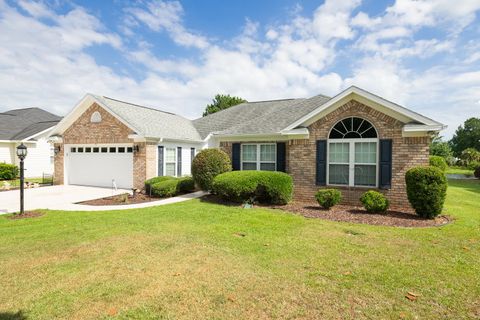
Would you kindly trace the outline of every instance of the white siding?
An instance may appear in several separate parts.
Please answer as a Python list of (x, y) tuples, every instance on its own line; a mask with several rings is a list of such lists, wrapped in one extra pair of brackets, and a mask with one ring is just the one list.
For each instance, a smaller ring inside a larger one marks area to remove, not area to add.
[(28, 153), (25, 162), (25, 177), (41, 177), (44, 173), (49, 174), (53, 174), (54, 169), (51, 157), (52, 155), (52, 145), (46, 141), (47, 135), (43, 135), (42, 137), (38, 137), (37, 144), (25, 143), (28, 149)]
[[(177, 149), (177, 147), (182, 147), (182, 176), (186, 176), (191, 175), (191, 160), (192, 162), (191, 153), (191, 148), (195, 148), (197, 154), (202, 148), (202, 144), (195, 144), (176, 142), (164, 142), (159, 144), (159, 146), (163, 146), (165, 148), (173, 148)], [(158, 163), (158, 150), (157, 152), (157, 165)], [(165, 160), (164, 163), (164, 171), (165, 173)], [(158, 164), (157, 166), (157, 172), (158, 170)], [(165, 150), (164, 153), (165, 156)], [(158, 171), (157, 174), (158, 176)]]
[(7, 163), (11, 164), (14, 159), (11, 157), (15, 155), (12, 154), (13, 147), (11, 147), (15, 144), (11, 143), (2, 143), (4, 142), (0, 143), (0, 163)]

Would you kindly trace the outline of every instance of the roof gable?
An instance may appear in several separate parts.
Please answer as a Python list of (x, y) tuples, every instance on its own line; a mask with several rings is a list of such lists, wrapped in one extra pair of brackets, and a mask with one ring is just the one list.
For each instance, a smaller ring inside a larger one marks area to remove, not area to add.
[(95, 102), (138, 135), (145, 138), (199, 141), (201, 140), (200, 136), (191, 121), (178, 115), (152, 108), (146, 107), (131, 103), (93, 94), (87, 94), (74, 108), (58, 125), (52, 133), (52, 135), (62, 135), (74, 122), (78, 118)]
[(406, 108), (357, 87), (351, 86), (326, 102), (313, 110), (309, 113), (299, 118), (287, 126), (281, 131), (288, 131), (300, 127), (305, 127), (309, 125), (333, 111), (352, 99), (356, 100), (396, 119), (406, 124), (417, 124), (417, 128), (428, 128), (433, 131), (439, 131), (446, 127), (438, 122)]

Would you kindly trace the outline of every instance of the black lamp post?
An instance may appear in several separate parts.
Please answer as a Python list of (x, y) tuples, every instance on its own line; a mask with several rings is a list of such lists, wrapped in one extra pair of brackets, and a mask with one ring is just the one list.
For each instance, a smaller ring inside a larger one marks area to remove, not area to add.
[(22, 143), (17, 147), (16, 151), (17, 155), (20, 160), (20, 214), (24, 214), (24, 160), (27, 155), (27, 147)]

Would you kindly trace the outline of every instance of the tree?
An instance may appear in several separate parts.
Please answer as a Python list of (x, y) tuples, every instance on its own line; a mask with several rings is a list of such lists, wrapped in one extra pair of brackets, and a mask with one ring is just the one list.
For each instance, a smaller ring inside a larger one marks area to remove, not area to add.
[(473, 117), (466, 120), (463, 126), (459, 126), (449, 143), (456, 157), (460, 157), (462, 151), (468, 148), (475, 148), (476, 150), (480, 150), (480, 118), (473, 118)]
[(429, 148), (430, 152), (430, 155), (438, 156), (442, 157), (446, 160), (450, 159), (453, 155), (451, 148), (448, 142), (443, 141), (441, 136), (437, 133), (436, 134), (433, 138)]
[(237, 105), (241, 103), (248, 102), (244, 99), (239, 97), (227, 95), (217, 94), (213, 100), (212, 103), (207, 105), (203, 115), (204, 116), (226, 109), (232, 106)]

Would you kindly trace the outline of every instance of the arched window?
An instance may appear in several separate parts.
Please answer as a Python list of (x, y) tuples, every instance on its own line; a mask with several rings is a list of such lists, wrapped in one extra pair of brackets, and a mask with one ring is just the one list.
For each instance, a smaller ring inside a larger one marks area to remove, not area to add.
[(102, 119), (101, 114), (97, 111), (95, 111), (91, 116), (90, 122), (91, 121), (93, 123), (98, 123), (102, 121)]
[(377, 132), (373, 125), (367, 120), (357, 117), (348, 117), (337, 122), (332, 128), (329, 135), (328, 152), (328, 166), (327, 183), (333, 185), (377, 187), (378, 139)]
[(349, 117), (337, 122), (334, 126), (330, 132), (329, 139), (338, 139), (361, 138), (377, 138), (377, 133), (375, 129), (372, 124), (368, 121), (364, 119), (356, 117)]

